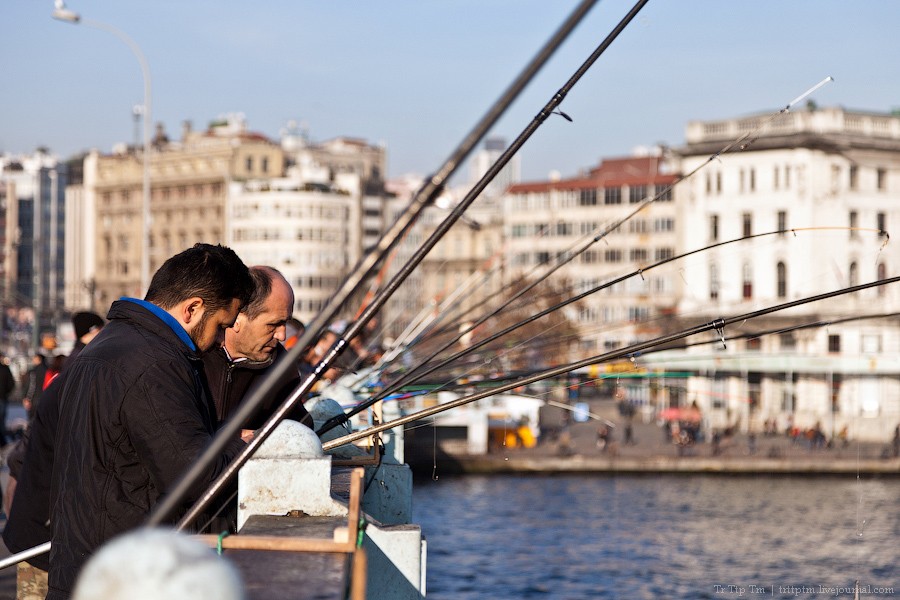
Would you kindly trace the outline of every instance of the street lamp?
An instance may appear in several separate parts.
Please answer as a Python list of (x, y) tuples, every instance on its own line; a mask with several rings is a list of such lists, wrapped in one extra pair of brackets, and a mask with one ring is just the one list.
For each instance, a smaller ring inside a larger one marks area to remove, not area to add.
[(142, 293), (146, 293), (149, 286), (150, 272), (149, 247), (150, 225), (150, 165), (151, 143), (151, 81), (149, 67), (144, 55), (139, 47), (130, 37), (120, 30), (110, 25), (100, 22), (83, 18), (77, 13), (66, 8), (64, 0), (55, 0), (55, 8), (52, 14), (54, 19), (74, 24), (81, 24), (97, 29), (103, 30), (113, 34), (126, 44), (134, 54), (139, 62), (142, 73), (144, 85), (144, 105), (142, 110), (143, 126), (143, 180), (141, 254), (141, 265), (140, 272)]

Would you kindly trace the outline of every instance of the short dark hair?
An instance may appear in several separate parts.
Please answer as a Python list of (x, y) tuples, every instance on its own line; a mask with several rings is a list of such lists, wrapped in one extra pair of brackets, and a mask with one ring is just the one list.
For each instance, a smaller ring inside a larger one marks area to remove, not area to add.
[(249, 269), (250, 274), (255, 286), (253, 296), (247, 304), (241, 311), (246, 315), (248, 319), (254, 319), (262, 313), (265, 303), (272, 291), (272, 284), (275, 277), (279, 277), (283, 278), (283, 276), (277, 269), (267, 266), (254, 266)]
[(145, 299), (167, 310), (190, 297), (200, 297), (212, 312), (229, 306), (233, 299), (238, 299), (242, 307), (249, 303), (254, 291), (254, 282), (247, 267), (233, 250), (224, 246), (201, 243), (197, 243), (193, 247), (171, 257), (156, 271), (150, 283)]

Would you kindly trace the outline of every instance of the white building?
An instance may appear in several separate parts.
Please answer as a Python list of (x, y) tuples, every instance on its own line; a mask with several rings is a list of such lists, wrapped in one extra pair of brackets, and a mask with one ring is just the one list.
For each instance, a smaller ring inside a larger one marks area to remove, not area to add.
[(295, 316), (306, 323), (323, 308), (360, 256), (360, 202), (347, 191), (318, 184), (310, 184), (287, 178), (260, 181), (231, 182), (229, 192), (229, 236), (232, 247), (247, 265), (264, 264), (279, 269), (292, 285), (295, 292)]
[[(730, 142), (751, 131), (748, 145), (741, 151), (724, 154), (678, 187), (680, 252), (750, 236), (759, 236), (695, 254), (681, 265), (685, 288), (677, 313), (685, 325), (709, 322), (895, 275), (900, 267), (900, 245), (887, 243), (892, 226), (900, 225), (900, 116), (815, 108), (782, 115), (770, 121), (764, 116), (688, 123), (681, 172), (690, 173)], [(850, 437), (887, 441), (900, 419), (900, 319), (882, 316), (900, 308), (900, 287), (893, 284), (806, 304), (726, 328), (728, 336), (824, 322), (835, 324), (740, 340), (646, 357), (650, 366), (694, 371), (681, 403), (698, 402), (712, 429), (739, 422), (740, 429), (761, 431), (766, 421), (775, 420), (780, 431), (790, 423), (806, 429), (818, 424), (830, 438), (846, 426)]]
[[(584, 355), (596, 354), (659, 335), (667, 326), (667, 320), (677, 303), (680, 292), (680, 281), (676, 273), (651, 271), (638, 275), (638, 270), (675, 255), (680, 224), (670, 187), (676, 179), (667, 157), (658, 152), (652, 155), (607, 159), (587, 174), (575, 178), (516, 184), (508, 189), (503, 203), (507, 280), (524, 275), (534, 280), (557, 264), (560, 257), (576, 250), (577, 255), (554, 273), (555, 280), (569, 287), (572, 294), (579, 294), (631, 273), (631, 277), (585, 298), (568, 311), (571, 320), (577, 321)], [(642, 202), (658, 195), (657, 199), (617, 228), (620, 221), (635, 211)], [(584, 249), (591, 239), (608, 231), (606, 235)]]

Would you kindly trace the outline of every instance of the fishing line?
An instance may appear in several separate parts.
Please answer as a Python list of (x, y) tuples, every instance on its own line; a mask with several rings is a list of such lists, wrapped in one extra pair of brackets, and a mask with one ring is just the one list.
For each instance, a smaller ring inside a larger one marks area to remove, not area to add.
[(723, 318), (650, 340), (633, 344), (624, 348), (545, 370), (491, 390), (456, 400), (409, 415), (394, 420), (376, 427), (350, 434), (325, 443), (323, 449), (328, 450), (406, 423), (423, 418), (522, 386), (570, 372), (576, 369), (632, 355), (657, 346), (711, 330), (717, 326), (725, 326), (744, 320), (748, 320), (795, 307), (900, 281), (899, 276), (847, 287), (775, 305), (733, 317)]
[[(394, 277), (382, 293), (383, 300), (379, 303), (377, 298), (361, 318), (350, 326), (349, 337), (353, 336), (361, 325), (365, 323), (396, 289), (399, 285), (420, 262), (477, 196), (509, 161), (512, 157), (558, 106), (573, 87), (626, 27), (648, 0), (639, 0), (631, 10), (593, 52), (590, 56), (558, 91), (509, 147), (498, 158), (479, 182), (475, 184), (466, 196), (415, 253), (415, 254)], [(328, 420), (317, 433), (320, 434), (346, 421), (345, 416), (341, 415)], [(338, 354), (343, 350), (338, 344), (341, 340), (334, 346)]]
[[(394, 223), (380, 239), (373, 251), (363, 257), (320, 313), (312, 321), (294, 348), (289, 350), (286, 359), (270, 368), (256, 391), (243, 401), (236, 414), (223, 425), (207, 448), (150, 514), (146, 524), (150, 526), (160, 525), (182, 502), (196, 482), (205, 477), (211, 465), (219, 459), (219, 455), (237, 434), (242, 424), (263, 402), (280, 377), (284, 376), (300, 357), (302, 351), (323, 333), (333, 318), (364, 281), (369, 279), (377, 267), (425, 209), (437, 196), (449, 178), (571, 32), (597, 0), (583, 0), (576, 9), (482, 118), (435, 174), (426, 181)], [(274, 412), (244, 450), (229, 464), (180, 520), (176, 527), (179, 531), (189, 524), (226, 483), (235, 477), (242, 466), (344, 350), (348, 340), (340, 338), (304, 382)], [(421, 260), (424, 255), (459, 217), (467, 204), (456, 207), (431, 238), (400, 270), (357, 320), (350, 325), (344, 336), (351, 338), (359, 332)], [(485, 186), (498, 170), (490, 170), (482, 180)], [(635, 9), (628, 19), (623, 21), (617, 29), (616, 36), (636, 13)], [(548, 106), (552, 109), (557, 105), (551, 102)], [(557, 104), (563, 98), (557, 95)]]
[[(576, 251), (568, 250), (537, 280), (523, 289), (491, 312), (481, 317), (473, 324), (468, 327), (454, 339), (443, 346), (424, 361), (429, 362), (441, 353), (445, 351), (465, 335), (497, 314), (514, 301), (526, 294), (543, 281), (577, 256), (589, 249), (592, 245), (618, 228), (652, 203), (670, 193), (674, 187), (684, 181), (688, 180), (713, 160), (737, 147), (742, 151), (749, 147), (751, 142), (747, 141), (779, 116), (787, 112), (798, 102), (804, 99), (829, 82), (833, 81), (833, 77), (827, 77), (790, 102), (783, 108), (762, 121), (753, 129), (747, 132), (699, 164), (695, 168), (666, 187), (660, 192), (638, 204), (635, 208), (596, 235)], [(329, 429), (321, 429), (318, 433), (323, 433)]]
[(564, 257), (545, 274), (541, 279), (545, 278), (573, 259), (601, 239), (605, 239), (607, 235), (618, 228), (652, 203), (670, 194), (674, 187), (691, 178), (711, 161), (716, 160), (736, 147), (741, 151), (747, 149), (751, 143), (746, 143), (752, 136), (756, 135), (779, 116), (787, 112), (799, 102), (806, 98), (834, 79), (829, 76), (813, 86), (779, 110), (760, 122), (757, 126), (728, 144), (692, 170), (653, 196), (645, 199), (623, 217), (613, 221), (611, 225), (607, 226), (591, 238), (588, 243), (579, 249), (575, 250), (578, 246), (574, 245), (564, 252)]
[[(599, 291), (631, 278), (638, 274), (654, 269), (665, 264), (716, 248), (748, 240), (784, 234), (786, 230), (778, 230), (727, 240), (664, 259), (642, 268), (604, 283), (555, 305), (540, 311), (525, 319), (489, 336), (483, 340), (455, 353), (448, 358), (429, 367), (426, 364), (440, 353), (438, 352), (432, 354), (416, 368), (402, 376), (397, 381), (390, 384), (382, 391), (345, 415), (347, 419), (386, 396), (399, 390), (404, 386), (418, 381), (442, 367), (477, 350), (519, 328)], [(790, 229), (795, 233), (801, 231), (846, 230), (846, 227), (811, 227)], [(327, 424), (320, 429), (319, 434), (328, 431)], [(717, 329), (724, 344), (724, 331)], [(445, 350), (451, 346), (446, 345), (440, 350)]]

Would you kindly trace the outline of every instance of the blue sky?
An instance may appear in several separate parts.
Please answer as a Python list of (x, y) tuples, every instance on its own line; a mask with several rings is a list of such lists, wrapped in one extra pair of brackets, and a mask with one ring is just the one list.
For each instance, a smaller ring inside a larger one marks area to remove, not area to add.
[[(159, 0), (68, 0), (67, 7), (86, 18), (115, 26), (134, 39), (146, 56), (152, 74), (154, 122), (163, 122), (170, 137), (178, 139), (184, 119), (200, 128), (223, 113), (244, 112), (251, 129), (274, 138), (290, 119), (303, 123), (315, 141), (346, 134), (388, 144), (390, 175), (433, 172), (578, 2), (566, 0), (430, 0), (350, 1), (262, 0), (258, 2)], [(900, 107), (900, 3), (881, 0), (652, 0), (567, 97), (561, 108), (575, 120), (549, 119), (520, 152), (524, 179), (543, 179), (553, 169), (566, 175), (595, 165), (601, 157), (628, 155), (634, 147), (662, 142), (679, 146), (687, 120), (723, 118), (778, 109), (828, 75), (836, 80), (814, 94), (818, 104), (884, 112)], [(137, 60), (120, 40), (108, 32), (51, 20), (52, 0), (4, 0), (0, 5), (0, 75), (0, 152), (30, 152), (42, 144), (64, 157), (92, 146), (107, 152), (116, 142), (133, 142), (132, 107), (143, 100), (143, 82)], [(632, 1), (601, 0), (492, 132), (514, 139), (632, 6)]]

